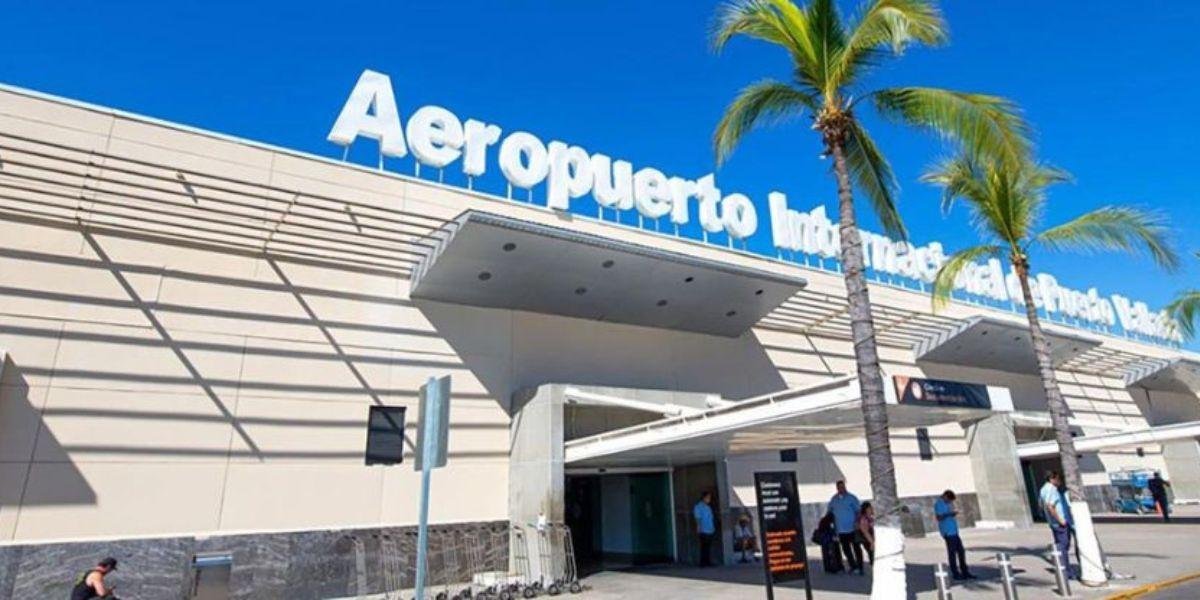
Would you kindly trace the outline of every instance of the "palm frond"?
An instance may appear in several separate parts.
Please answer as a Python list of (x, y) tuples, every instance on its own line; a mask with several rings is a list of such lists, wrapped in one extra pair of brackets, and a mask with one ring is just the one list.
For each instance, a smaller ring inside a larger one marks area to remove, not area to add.
[(956, 280), (966, 267), (984, 258), (992, 258), (1001, 256), (1003, 248), (997, 245), (978, 245), (957, 252), (950, 256), (936, 273), (932, 288), (932, 304), (935, 312), (948, 305), (951, 300)]
[(805, 109), (813, 109), (815, 102), (811, 95), (787, 83), (767, 79), (752, 84), (743, 89), (726, 109), (714, 133), (713, 141), (717, 162), (721, 163), (729, 156), (745, 134), (757, 126), (768, 123), (776, 123), (784, 119), (797, 116)]
[(735, 36), (742, 35), (781, 46), (788, 51), (804, 76), (803, 81), (813, 83), (807, 76), (815, 70), (817, 46), (812, 39), (807, 14), (789, 0), (733, 0), (719, 7), (711, 28), (710, 40), (713, 51), (720, 52)]
[(850, 84), (860, 68), (875, 64), (889, 51), (894, 55), (901, 54), (908, 45), (916, 43), (932, 46), (943, 44), (948, 38), (948, 31), (941, 12), (934, 3), (924, 0), (866, 0), (860, 9), (860, 15), (850, 26), (850, 32), (833, 75), (840, 85)]
[(902, 87), (876, 91), (872, 95), (876, 108), (885, 116), (901, 122), (932, 130), (944, 137), (962, 144), (971, 155), (982, 158), (993, 158), (1017, 164), (1029, 155), (1030, 145), (1028, 138), (1031, 129), (1020, 115), (1017, 106), (1009, 100), (996, 96), (925, 87)]
[(1200, 290), (1193, 289), (1181, 292), (1165, 309), (1168, 314), (1176, 324), (1182, 334), (1189, 339), (1196, 336), (1196, 324), (1200, 317)]
[(1161, 213), (1145, 211), (1130, 207), (1108, 206), (1089, 212), (1070, 221), (1043, 231), (1034, 238), (1035, 242), (1054, 250), (1075, 250), (1087, 252), (1106, 251), (1145, 251), (1158, 264), (1170, 270), (1179, 267), (1179, 258), (1169, 242), (1167, 220)]
[(907, 232), (896, 206), (895, 193), (898, 189), (898, 184), (890, 165), (866, 130), (857, 120), (852, 120), (850, 134), (845, 145), (847, 165), (858, 187), (869, 200), (887, 235), (898, 240), (907, 240)]
[(820, 89), (828, 101), (832, 101), (836, 96), (841, 86), (834, 75), (846, 42), (846, 33), (835, 0), (811, 0), (805, 10), (810, 36), (814, 43), (815, 59), (812, 67), (814, 84)]

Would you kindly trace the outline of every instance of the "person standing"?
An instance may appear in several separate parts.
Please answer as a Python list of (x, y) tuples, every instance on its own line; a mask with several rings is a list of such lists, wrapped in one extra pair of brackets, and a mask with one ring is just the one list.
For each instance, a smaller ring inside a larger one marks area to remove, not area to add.
[(847, 572), (852, 572), (857, 570), (859, 574), (863, 574), (862, 548), (857, 541), (856, 528), (861, 506), (859, 499), (854, 495), (848, 492), (844, 481), (836, 481), (836, 494), (831, 499), (828, 506), (827, 513), (833, 516), (836, 534), (848, 567)]
[(1164, 522), (1170, 522), (1170, 508), (1166, 488), (1170, 487), (1170, 483), (1163, 479), (1160, 472), (1156, 471), (1153, 477), (1147, 483), (1147, 487), (1150, 492), (1155, 503), (1160, 512)]
[(944, 540), (947, 549), (949, 566), (954, 580), (975, 579), (974, 575), (969, 572), (966, 561), (965, 548), (959, 534), (957, 519), (958, 512), (955, 505), (956, 495), (952, 490), (946, 489), (935, 503), (934, 510), (940, 533)]
[(702, 494), (701, 498), (694, 507), (693, 513), (696, 523), (700, 549), (700, 567), (706, 567), (712, 566), (711, 555), (711, 547), (716, 533), (714, 513), (711, 506), (712, 494), (706, 491)]
[(115, 599), (113, 595), (113, 586), (106, 585), (105, 576), (117, 569), (117, 559), (110, 557), (106, 557), (99, 561), (95, 567), (83, 573), (76, 581), (72, 589), (70, 600), (90, 600), (94, 598)]
[(1040, 490), (1039, 495), (1041, 506), (1052, 532), (1054, 543), (1068, 578), (1074, 577), (1069, 558), (1071, 542), (1071, 533), (1073, 526), (1068, 501), (1065, 493), (1061, 489), (1062, 482), (1061, 475), (1056, 471), (1051, 471), (1047, 474), (1045, 483)]
[(861, 506), (860, 513), (857, 522), (856, 537), (858, 541), (865, 549), (870, 562), (873, 566), (874, 560), (874, 548), (875, 544), (874, 533), (874, 512), (870, 502), (864, 502)]

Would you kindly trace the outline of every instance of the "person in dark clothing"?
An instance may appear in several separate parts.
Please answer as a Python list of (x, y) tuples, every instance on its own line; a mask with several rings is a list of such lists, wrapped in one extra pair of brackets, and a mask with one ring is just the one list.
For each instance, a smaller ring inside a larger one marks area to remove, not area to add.
[(819, 522), (812, 536), (813, 543), (818, 544), (821, 549), (823, 569), (827, 573), (839, 573), (845, 570), (840, 552), (838, 548), (838, 541), (834, 521), (834, 517), (830, 514), (826, 514)]
[(848, 492), (844, 481), (837, 481), (836, 486), (837, 493), (830, 500), (827, 511), (833, 517), (835, 528), (839, 542), (850, 572), (856, 571), (860, 574), (864, 574), (862, 545), (858, 542), (856, 531), (861, 505), (860, 501), (855, 495)]
[(1154, 477), (1147, 482), (1147, 487), (1151, 494), (1153, 499), (1163, 518), (1164, 522), (1170, 522), (1170, 508), (1166, 488), (1170, 486), (1170, 483), (1163, 479), (1160, 472), (1155, 472)]
[(83, 573), (76, 581), (71, 593), (70, 600), (89, 600), (95, 598), (117, 600), (113, 593), (113, 586), (107, 585), (104, 578), (117, 568), (117, 559), (110, 557), (106, 557), (98, 562), (97, 566)]

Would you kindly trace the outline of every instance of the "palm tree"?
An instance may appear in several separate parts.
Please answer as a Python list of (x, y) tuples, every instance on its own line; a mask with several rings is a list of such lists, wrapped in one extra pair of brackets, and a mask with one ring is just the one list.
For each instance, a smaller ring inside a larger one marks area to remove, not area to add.
[(1163, 267), (1174, 268), (1179, 259), (1167, 242), (1165, 222), (1161, 215), (1121, 206), (1102, 207), (1059, 225), (1038, 231), (1040, 218), (1047, 203), (1046, 188), (1070, 180), (1067, 172), (1028, 160), (1017, 162), (988, 161), (965, 155), (942, 161), (921, 178), (943, 188), (942, 209), (948, 212), (958, 198), (967, 203), (973, 225), (986, 240), (982, 244), (962, 250), (949, 257), (937, 273), (933, 286), (933, 301), (935, 310), (949, 303), (956, 279), (968, 264), (987, 258), (1007, 259), (1020, 284), (1039, 372), (1059, 450), (1062, 469), (1076, 523), (1078, 547), (1083, 561), (1083, 582), (1100, 584), (1107, 579), (1086, 502), (1082, 502), (1084, 488), (1068, 420), (1068, 408), (1056, 378), (1055, 368), (1030, 287), (1030, 250), (1035, 249), (1054, 251), (1144, 251)]
[(824, 155), (833, 158), (840, 224), (840, 255), (847, 290), (852, 337), (860, 386), (877, 532), (873, 598), (905, 597), (903, 543), (883, 387), (852, 188), (856, 184), (889, 235), (900, 240), (907, 235), (894, 201), (896, 186), (893, 170), (855, 113), (860, 107), (871, 106), (886, 118), (937, 132), (973, 151), (1016, 160), (1028, 152), (1024, 124), (1012, 103), (998, 97), (927, 87), (903, 87), (863, 91), (864, 80), (875, 65), (913, 44), (938, 45), (947, 41), (947, 27), (935, 3), (928, 0), (868, 0), (854, 19), (844, 20), (833, 0), (811, 0), (805, 7), (788, 0), (734, 0), (718, 9), (711, 42), (718, 52), (734, 37), (743, 36), (773, 44), (788, 52), (793, 68), (789, 81), (763, 80), (742, 89), (726, 110), (715, 131), (714, 144), (718, 162), (725, 160), (747, 132), (756, 126), (807, 113), (824, 147)]
[[(1167, 312), (1175, 322), (1180, 332), (1187, 338), (1193, 338), (1196, 333), (1196, 323), (1200, 318), (1200, 289), (1191, 289), (1181, 292), (1166, 308)], [(1200, 259), (1200, 251), (1195, 256)]]

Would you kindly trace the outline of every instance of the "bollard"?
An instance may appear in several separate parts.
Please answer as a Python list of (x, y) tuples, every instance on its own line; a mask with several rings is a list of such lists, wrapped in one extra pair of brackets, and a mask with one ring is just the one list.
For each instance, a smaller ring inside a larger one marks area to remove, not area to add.
[(954, 600), (950, 590), (949, 575), (946, 570), (944, 564), (939, 562), (936, 566), (935, 571), (935, 580), (937, 588), (937, 600)]
[(1062, 597), (1071, 597), (1071, 593), (1069, 579), (1066, 568), (1061, 559), (1061, 556), (1056, 546), (1051, 543), (1050, 547), (1054, 568), (1056, 583), (1058, 594)]
[(999, 552), (996, 557), (1000, 568), (1001, 576), (1001, 583), (1005, 600), (1018, 600), (1018, 596), (1011, 561), (1007, 553)]

